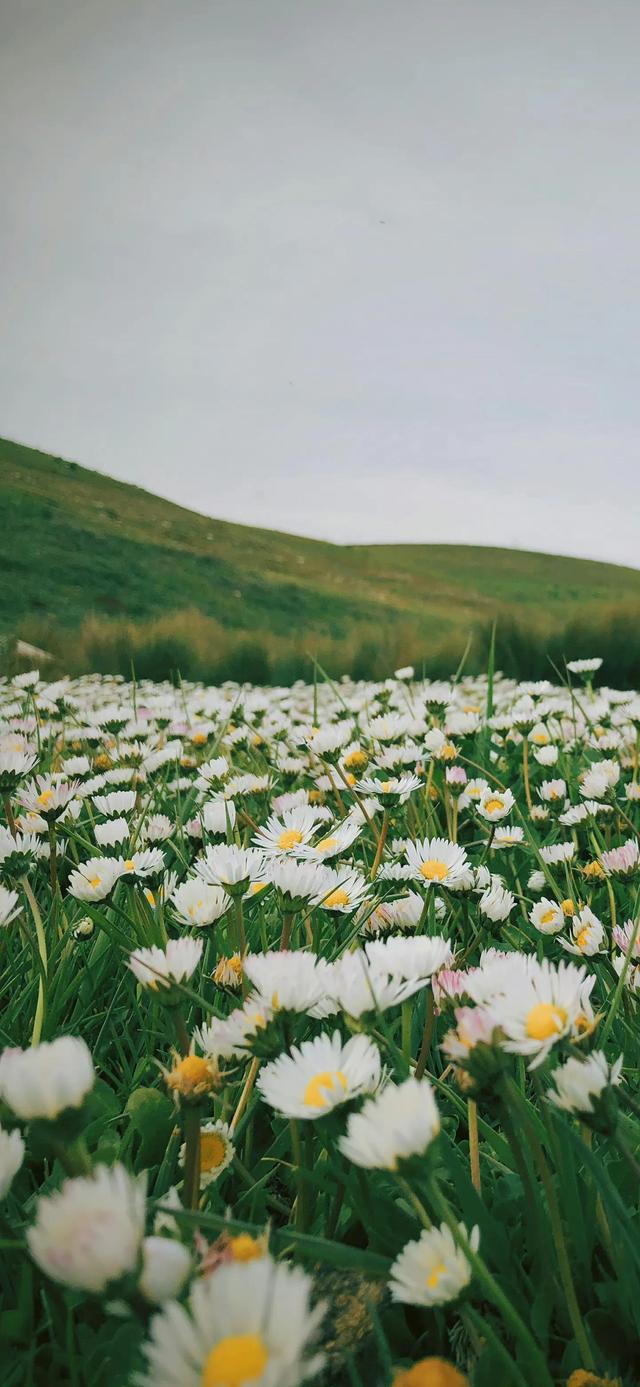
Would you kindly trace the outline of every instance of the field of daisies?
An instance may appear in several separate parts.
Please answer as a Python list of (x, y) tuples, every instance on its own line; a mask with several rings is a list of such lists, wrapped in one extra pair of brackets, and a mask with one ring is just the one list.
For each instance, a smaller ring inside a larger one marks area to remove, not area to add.
[(626, 1387), (640, 1382), (640, 845), (640, 696), (606, 687), (597, 659), (571, 662), (557, 681), (521, 684), (489, 674), (434, 683), (401, 669), (383, 684), (317, 681), (285, 688), (174, 686), (92, 677), (48, 683), (35, 672), (0, 682), (0, 1245), (0, 1359), (5, 1387), (293, 1387), (306, 1382), (335, 1387)]

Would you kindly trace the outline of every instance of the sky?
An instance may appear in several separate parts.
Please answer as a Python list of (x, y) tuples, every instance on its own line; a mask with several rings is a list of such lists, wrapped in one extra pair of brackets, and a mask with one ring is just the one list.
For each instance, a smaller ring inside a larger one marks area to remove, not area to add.
[(0, 434), (67, 457), (218, 517), (344, 542), (437, 542), (497, 544), (639, 564), (640, 468), (639, 312), (640, 308), (639, 0), (54, 0), (2, 0), (0, 30)]

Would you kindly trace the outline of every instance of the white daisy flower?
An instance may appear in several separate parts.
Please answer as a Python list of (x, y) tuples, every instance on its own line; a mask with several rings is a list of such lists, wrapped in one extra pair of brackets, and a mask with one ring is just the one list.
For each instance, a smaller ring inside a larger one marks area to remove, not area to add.
[(151, 990), (158, 990), (189, 979), (193, 974), (201, 958), (203, 947), (202, 939), (183, 938), (169, 940), (164, 949), (154, 946), (138, 949), (129, 956), (128, 965), (139, 983)]
[(347, 913), (354, 911), (365, 902), (371, 889), (371, 885), (358, 870), (349, 868), (345, 867), (333, 869), (327, 868), (322, 897), (318, 902), (321, 908), (332, 912)]
[(278, 859), (272, 859), (268, 872), (268, 878), (281, 897), (283, 909), (288, 911), (301, 909), (310, 903), (318, 904), (332, 889), (334, 882), (334, 874), (321, 863)]
[(11, 924), (21, 912), (21, 908), (18, 893), (12, 890), (8, 890), (4, 886), (0, 885), (0, 928), (4, 928)]
[(66, 1180), (60, 1191), (38, 1200), (35, 1222), (27, 1234), (28, 1249), (37, 1265), (52, 1279), (73, 1289), (102, 1294), (123, 1276), (134, 1271), (138, 1264), (145, 1220), (145, 1177), (132, 1177), (121, 1164), (110, 1167), (97, 1166), (92, 1176)]
[(103, 823), (97, 823), (94, 827), (94, 835), (96, 843), (103, 848), (118, 846), (129, 839), (131, 829), (126, 819), (122, 818), (110, 819)]
[(569, 841), (540, 847), (540, 856), (546, 865), (554, 865), (572, 860), (575, 854), (575, 843)]
[(95, 809), (100, 814), (108, 817), (121, 816), (132, 812), (136, 804), (136, 792), (132, 790), (112, 792), (106, 795), (94, 795), (93, 800)]
[(25, 1152), (25, 1143), (20, 1133), (16, 1130), (9, 1132), (0, 1127), (0, 1199), (4, 1198), (8, 1192), (15, 1176), (22, 1165)]
[(378, 1049), (364, 1034), (358, 1034), (343, 1044), (339, 1032), (335, 1031), (332, 1036), (323, 1035), (304, 1042), (265, 1066), (256, 1082), (264, 1100), (284, 1116), (309, 1120), (324, 1116), (336, 1106), (377, 1088), (381, 1078), (381, 1061)]
[(585, 1019), (590, 1022), (592, 1018), (589, 1002), (589, 996), (596, 978), (585, 979), (585, 968), (562, 963), (556, 967), (547, 960), (537, 963), (533, 958), (527, 957), (526, 968), (508, 996), (493, 995), (490, 1006), (505, 1037), (504, 1049), (530, 1058), (530, 1068), (535, 1068), (544, 1061), (558, 1040), (573, 1033)]
[(234, 1262), (220, 1266), (212, 1276), (195, 1283), (186, 1306), (170, 1301), (151, 1321), (149, 1337), (144, 1348), (148, 1369), (140, 1379), (141, 1387), (244, 1387), (298, 1387), (306, 1378), (316, 1376), (323, 1362), (318, 1355), (308, 1357), (308, 1351), (324, 1314), (324, 1305), (310, 1306), (312, 1282), (302, 1269), (264, 1257), (245, 1262)]
[(273, 1012), (280, 1010), (300, 1012), (311, 1011), (324, 1000), (326, 994), (327, 976), (330, 965), (322, 958), (313, 953), (296, 950), (275, 950), (262, 954), (246, 954), (243, 964), (245, 974), (254, 987), (256, 1000), (262, 998)]
[(156, 847), (132, 852), (129, 858), (118, 858), (121, 879), (131, 882), (143, 880), (161, 873), (165, 870), (166, 864), (162, 851)]
[(414, 879), (430, 887), (443, 885), (451, 889), (467, 879), (469, 865), (466, 853), (463, 848), (445, 838), (434, 838), (408, 843), (405, 852), (407, 863)]
[(567, 668), (570, 672), (578, 674), (591, 674), (596, 672), (601, 668), (603, 661), (601, 657), (593, 657), (595, 658), (571, 660), (567, 662)]
[(26, 1122), (35, 1119), (55, 1120), (63, 1111), (80, 1108), (94, 1083), (94, 1067), (90, 1051), (82, 1039), (70, 1036), (62, 1036), (50, 1042), (44, 1042), (26, 1049), (5, 1049), (0, 1058), (0, 1097), (17, 1116)]
[(173, 834), (173, 825), (169, 817), (164, 814), (158, 813), (150, 816), (144, 823), (140, 834), (144, 843), (152, 843), (165, 841)]
[(170, 897), (171, 903), (177, 916), (184, 924), (205, 927), (213, 924), (222, 917), (229, 907), (229, 898), (222, 887), (208, 884), (199, 877), (185, 882), (175, 888)]
[(309, 842), (316, 829), (318, 821), (318, 811), (306, 803), (285, 811), (281, 816), (272, 815), (265, 826), (253, 838), (253, 844), (267, 857), (296, 856), (302, 846)]
[(141, 1250), (142, 1268), (138, 1283), (138, 1290), (150, 1304), (159, 1305), (176, 1299), (182, 1292), (192, 1269), (192, 1259), (189, 1250), (175, 1238), (171, 1238), (152, 1235), (143, 1239)]
[(622, 1055), (611, 1065), (601, 1051), (595, 1051), (585, 1058), (570, 1057), (554, 1070), (553, 1079), (555, 1090), (551, 1089), (546, 1096), (556, 1107), (575, 1114), (590, 1115), (594, 1113), (594, 1105), (609, 1088), (621, 1084)]
[(122, 874), (120, 859), (95, 857), (82, 864), (75, 870), (70, 873), (67, 890), (69, 895), (81, 901), (101, 901), (107, 898), (119, 880)]
[(235, 1008), (226, 1018), (215, 1017), (195, 1032), (194, 1039), (206, 1056), (216, 1060), (220, 1058), (244, 1057), (254, 1037), (266, 1028), (272, 1016), (271, 1010), (263, 999), (255, 996), (248, 998), (244, 1006)]
[(16, 751), (4, 750), (0, 752), (0, 795), (11, 795), (18, 785), (33, 769), (37, 762), (37, 755), (29, 751), (15, 750)]
[(397, 974), (391, 974), (387, 967), (380, 967), (371, 963), (363, 949), (352, 953), (347, 953), (328, 968), (326, 986), (328, 998), (348, 1016), (356, 1019), (372, 1011), (382, 1012), (406, 1000), (427, 985), (429, 978), (421, 976), (404, 979)]
[(264, 879), (266, 860), (263, 853), (254, 848), (240, 848), (234, 845), (217, 844), (207, 848), (203, 857), (194, 864), (195, 873), (205, 882), (223, 887), (227, 894), (235, 896), (244, 894), (252, 881)]
[(483, 791), (477, 806), (477, 811), (481, 818), (491, 824), (498, 823), (509, 816), (515, 804), (514, 796), (510, 790), (499, 791), (492, 788)]
[[(200, 1188), (204, 1189), (217, 1180), (223, 1172), (232, 1163), (235, 1153), (235, 1148), (228, 1124), (220, 1120), (202, 1123), (200, 1130)], [(184, 1166), (186, 1154), (186, 1144), (182, 1143), (179, 1158), (182, 1166)]]
[(314, 843), (307, 843), (300, 848), (299, 858), (322, 862), (328, 860), (346, 851), (361, 834), (361, 826), (353, 820), (347, 819), (342, 823), (329, 830), (330, 831)]
[[(444, 1224), (422, 1232), (420, 1238), (407, 1244), (391, 1266), (389, 1284), (392, 1300), (411, 1305), (435, 1307), (456, 1299), (471, 1281), (471, 1267), (463, 1252), (457, 1245), (449, 1228)], [(479, 1229), (475, 1226), (470, 1235), (461, 1223), (460, 1233), (474, 1253), (479, 1245)]]
[(397, 1170), (399, 1162), (413, 1156), (422, 1156), (440, 1132), (440, 1117), (430, 1082), (411, 1077), (399, 1085), (388, 1083), (378, 1095), (366, 1100), (360, 1112), (349, 1114), (346, 1135), (339, 1139), (339, 1146), (344, 1155), (353, 1163), (363, 1168)]
[(68, 806), (73, 798), (78, 787), (76, 782), (65, 782), (63, 776), (36, 776), (34, 780), (20, 790), (17, 795), (17, 802), (28, 811), (40, 816), (48, 823), (57, 820)]
[(450, 965), (453, 959), (450, 940), (438, 935), (434, 936), (421, 935), (410, 937), (391, 937), (383, 941), (375, 940), (366, 944), (364, 951), (370, 966), (374, 971), (385, 972), (404, 980), (428, 979), (442, 968)]
[(593, 913), (590, 908), (585, 906), (573, 917), (571, 925), (571, 941), (563, 940), (563, 947), (569, 952), (578, 956), (589, 957), (601, 952), (605, 939), (605, 932), (602, 923)]

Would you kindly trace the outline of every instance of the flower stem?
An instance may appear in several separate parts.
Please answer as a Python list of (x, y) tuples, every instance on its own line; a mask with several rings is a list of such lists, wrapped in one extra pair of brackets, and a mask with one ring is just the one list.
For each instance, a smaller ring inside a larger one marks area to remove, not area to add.
[(531, 794), (529, 772), (529, 745), (528, 738), (525, 734), (523, 738), (522, 749), (522, 762), (523, 780), (526, 800), (528, 809), (530, 814), (533, 806)]
[(306, 1189), (304, 1179), (304, 1169), (303, 1150), (300, 1132), (299, 1123), (294, 1119), (290, 1119), (290, 1126), (293, 1161), (295, 1168), (297, 1184), (297, 1195), (295, 1205), (295, 1228), (300, 1232), (304, 1232), (306, 1224)]
[(471, 1248), (467, 1239), (462, 1235), (452, 1210), (433, 1179), (430, 1185), (431, 1201), (442, 1220), (449, 1228), (456, 1244), (464, 1254), (487, 1296), (497, 1308), (516, 1339), (526, 1353), (532, 1368), (535, 1362), (536, 1370), (535, 1382), (537, 1387), (553, 1387), (553, 1382), (545, 1360), (540, 1348), (510, 1300), (502, 1290), (480, 1255)]
[(411, 1058), (411, 1041), (412, 1019), (412, 1005), (411, 1000), (407, 1000), (402, 1003), (401, 1010), (402, 1040), (402, 1049), (404, 1057), (409, 1066)]
[(280, 944), (280, 951), (285, 951), (290, 948), (293, 922), (294, 917), (292, 912), (285, 912), (283, 916), (283, 923)]
[(375, 881), (379, 868), (387, 836), (389, 824), (389, 814), (387, 808), (384, 810), (382, 826), (378, 839), (376, 852), (370, 875), (371, 881)]
[(39, 978), (38, 996), (31, 1038), (31, 1044), (36, 1045), (40, 1042), (45, 1010), (45, 986), (48, 970), (48, 959), (46, 939), (42, 920), (36, 899), (26, 874), (21, 880), (21, 884), (28, 901), (34, 923), (38, 945), (38, 949), (42, 967)]
[(53, 896), (57, 895), (58, 887), (57, 859), (56, 836), (54, 823), (50, 820), (48, 826), (48, 832), (50, 852), (50, 858), (49, 862), (51, 887)]
[(469, 1139), (469, 1148), (470, 1170), (472, 1182), (478, 1194), (482, 1195), (481, 1178), (477, 1103), (469, 1097), (467, 1104)]
[(10, 795), (6, 792), (3, 796), (3, 804), (8, 826), (11, 833), (14, 839), (17, 837), (17, 828), (13, 812)]
[(230, 1132), (233, 1133), (245, 1111), (257, 1076), (260, 1063), (260, 1057), (254, 1057), (251, 1062), (245, 1082), (237, 1106), (230, 1123)]
[(197, 1210), (199, 1204), (200, 1188), (200, 1163), (201, 1159), (200, 1140), (200, 1107), (195, 1104), (184, 1104), (183, 1109), (183, 1129), (186, 1149), (185, 1156), (183, 1192), (183, 1203), (186, 1208), (193, 1210)]
[(526, 1109), (526, 1103), (515, 1083), (508, 1078), (507, 1088), (514, 1107), (518, 1112), (545, 1191), (552, 1233), (561, 1280), (570, 1319), (582, 1360), (588, 1370), (593, 1371), (595, 1367), (592, 1351), (582, 1318), (572, 1275), (568, 1250), (552, 1175), (540, 1141)]
[(173, 1009), (173, 1020), (180, 1051), (183, 1056), (188, 1056), (190, 1048), (190, 1042), (184, 1018), (180, 1009), (177, 1007)]
[(431, 1046), (435, 1017), (435, 1006), (433, 993), (430, 989), (427, 997), (425, 1021), (422, 1040), (415, 1071), (415, 1077), (420, 1080), (424, 1075)]

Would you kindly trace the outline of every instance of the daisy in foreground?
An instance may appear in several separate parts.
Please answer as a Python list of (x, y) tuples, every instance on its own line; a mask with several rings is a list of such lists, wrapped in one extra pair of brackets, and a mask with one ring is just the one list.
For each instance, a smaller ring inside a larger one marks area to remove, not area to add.
[[(456, 1244), (449, 1228), (443, 1225), (422, 1231), (420, 1238), (407, 1244), (392, 1265), (390, 1273), (390, 1291), (393, 1300), (412, 1305), (434, 1307), (456, 1299), (471, 1280), (471, 1269), (465, 1254)], [(469, 1235), (464, 1225), (460, 1225), (460, 1233), (474, 1253), (479, 1245), (479, 1229), (475, 1226)]]
[(324, 1116), (336, 1106), (362, 1094), (374, 1092), (381, 1080), (381, 1062), (378, 1048), (365, 1036), (359, 1033), (344, 1044), (336, 1030), (331, 1037), (323, 1035), (302, 1044), (267, 1065), (258, 1080), (258, 1087), (265, 1101), (283, 1115), (292, 1118), (312, 1119)]
[(98, 1166), (92, 1176), (67, 1180), (60, 1191), (39, 1199), (35, 1223), (26, 1235), (33, 1261), (52, 1279), (74, 1289), (100, 1293), (125, 1275), (137, 1269), (144, 1230), (146, 1179), (135, 1179), (121, 1164), (111, 1168)]
[(185, 1307), (171, 1302), (153, 1318), (145, 1351), (148, 1368), (138, 1381), (148, 1387), (246, 1387), (294, 1387), (318, 1373), (322, 1362), (318, 1354), (307, 1356), (325, 1311), (323, 1304), (310, 1309), (311, 1279), (300, 1269), (263, 1257), (249, 1262), (224, 1264), (211, 1276), (195, 1285)]

